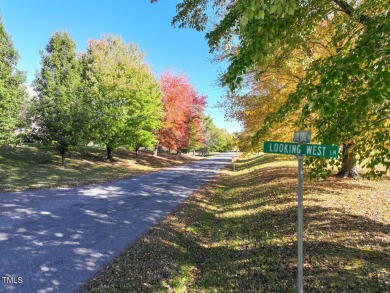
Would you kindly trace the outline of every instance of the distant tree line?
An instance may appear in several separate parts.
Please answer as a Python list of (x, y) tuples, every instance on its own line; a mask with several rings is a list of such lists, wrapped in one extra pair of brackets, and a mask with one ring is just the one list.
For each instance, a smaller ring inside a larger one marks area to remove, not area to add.
[(176, 74), (166, 71), (158, 81), (144, 60), (144, 53), (134, 44), (127, 44), (118, 36), (104, 36), (100, 39), (89, 41), (86, 52), (75, 54), (76, 44), (66, 32), (55, 32), (50, 38), (45, 50), (41, 52), (41, 68), (32, 84), (38, 96), (26, 107), (25, 75), (16, 69), (18, 55), (0, 20), (0, 145), (10, 145), (15, 143), (15, 130), (23, 126), (23, 120), (29, 120), (24, 126), (33, 124), (38, 126), (31, 130), (37, 140), (58, 150), (62, 157), (62, 164), (65, 164), (66, 153), (70, 148), (91, 143), (105, 147), (107, 151), (107, 160), (113, 160), (113, 151), (120, 146), (135, 150), (137, 154), (140, 147), (154, 149), (156, 156), (161, 148), (178, 152), (205, 149), (220, 151), (229, 150), (233, 142), (232, 135), (215, 127), (210, 117), (205, 116), (206, 97), (198, 93), (184, 74)]

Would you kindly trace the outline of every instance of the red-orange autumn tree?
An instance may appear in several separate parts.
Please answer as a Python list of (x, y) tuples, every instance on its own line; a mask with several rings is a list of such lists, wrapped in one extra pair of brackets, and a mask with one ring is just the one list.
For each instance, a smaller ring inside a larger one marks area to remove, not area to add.
[(160, 80), (163, 93), (163, 103), (164, 115), (162, 123), (162, 128), (159, 133), (158, 137), (160, 145), (170, 150), (175, 150), (179, 153), (184, 148), (192, 147), (197, 143), (203, 143), (203, 128), (201, 119), (206, 105), (206, 97), (198, 93), (188, 79), (184, 74), (174, 74), (168, 71), (163, 73)]

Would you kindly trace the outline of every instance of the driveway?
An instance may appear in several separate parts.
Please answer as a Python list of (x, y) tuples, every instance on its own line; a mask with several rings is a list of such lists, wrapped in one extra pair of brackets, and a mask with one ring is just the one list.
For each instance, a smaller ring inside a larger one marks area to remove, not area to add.
[(0, 292), (75, 292), (81, 283), (94, 276), (98, 270), (122, 252), (135, 240), (146, 233), (148, 229), (168, 213), (179, 203), (213, 178), (219, 170), (229, 164), (234, 153), (226, 153), (215, 157), (158, 172), (113, 183), (74, 188), (8, 193), (0, 194)]

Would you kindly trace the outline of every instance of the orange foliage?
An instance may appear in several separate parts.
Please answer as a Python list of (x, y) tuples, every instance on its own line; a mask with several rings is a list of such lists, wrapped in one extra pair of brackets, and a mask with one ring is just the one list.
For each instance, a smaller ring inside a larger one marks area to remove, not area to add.
[[(171, 149), (175, 149), (179, 150), (187, 147), (190, 140), (190, 136), (196, 134), (198, 142), (202, 140), (202, 132), (203, 134), (201, 119), (206, 103), (206, 97), (198, 93), (191, 84), (188, 79), (184, 74), (175, 75), (168, 71), (161, 75), (161, 83), (163, 94), (164, 92), (163, 101), (164, 115), (162, 124), (162, 128), (159, 134), (159, 141), (162, 146)], [(190, 128), (195, 128), (195, 132), (194, 130)]]

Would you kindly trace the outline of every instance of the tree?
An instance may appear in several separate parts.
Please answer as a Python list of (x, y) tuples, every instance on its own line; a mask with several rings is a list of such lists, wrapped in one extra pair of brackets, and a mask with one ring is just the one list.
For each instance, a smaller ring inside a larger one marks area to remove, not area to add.
[(7, 145), (12, 143), (14, 131), (17, 127), (20, 120), (19, 118), (23, 101), (25, 100), (26, 94), (25, 88), (23, 85), (25, 78), (24, 74), (20, 71), (16, 69), (17, 62), (19, 58), (17, 51), (13, 47), (12, 41), (9, 35), (7, 34), (0, 18), (0, 145)]
[(35, 103), (36, 115), (35, 119), (39, 126), (38, 133), (39, 138), (46, 144), (55, 147), (61, 154), (63, 167), (65, 164), (65, 154), (71, 146), (75, 146), (80, 143), (82, 135), (83, 124), (81, 112), (82, 105), (80, 95), (80, 65), (75, 53), (76, 44), (67, 33), (56, 32), (51, 36), (46, 48), (46, 52), (41, 52), (41, 61), (42, 67), (34, 82), (35, 87), (38, 93), (38, 97)]
[(175, 75), (167, 71), (161, 75), (161, 85), (164, 93), (163, 100), (164, 114), (161, 131), (159, 133), (159, 141), (162, 146), (171, 149), (176, 149), (178, 153), (183, 149), (190, 145), (195, 146), (197, 142), (202, 142), (202, 124), (201, 120), (206, 102), (206, 97), (198, 94), (184, 74)]
[[(213, 19), (215, 25), (206, 35), (211, 51), (225, 53), (225, 48), (235, 48), (224, 54), (224, 59), (229, 61), (229, 66), (220, 81), (234, 91), (241, 88), (246, 78), (246, 74), (253, 73), (252, 77), (259, 81), (272, 70), (276, 64), (286, 64), (297, 60), (294, 54), (297, 50), (302, 59), (304, 73), (299, 77), (295, 87), (272, 112), (267, 112), (259, 128), (252, 134), (254, 142), (259, 142), (271, 132), (274, 126), (284, 122), (292, 114), (297, 115), (296, 126), (302, 128), (309, 127), (314, 129), (314, 140), (318, 142), (343, 146), (341, 160), (329, 160), (325, 163), (318, 159), (309, 160), (316, 171), (327, 165), (339, 166), (341, 176), (357, 176), (354, 161), (359, 162), (371, 170), (370, 175), (381, 175), (387, 171), (377, 171), (376, 166), (382, 165), (386, 170), (390, 169), (389, 143), (390, 139), (389, 64), (389, 2), (382, 0), (350, 1), (339, 0), (329, 1), (317, 0), (309, 2), (301, 1), (282, 1), (261, 2), (253, 0), (223, 1), (184, 1), (177, 6), (178, 13), (172, 22), (182, 27), (188, 26), (202, 31), (211, 17), (216, 16), (220, 19)], [(329, 34), (327, 41), (330, 51), (319, 53), (315, 49), (322, 45), (314, 44), (315, 36), (325, 29)], [(210, 5), (215, 10), (210, 14)], [(268, 105), (273, 105), (268, 101), (264, 101)]]
[(204, 144), (205, 141), (204, 134), (203, 124), (201, 128), (199, 126), (202, 124), (197, 124), (192, 121), (190, 121), (189, 126), (189, 139), (187, 147), (186, 147), (189, 151), (192, 150), (194, 155), (196, 150), (201, 148)]
[[(285, 59), (277, 58), (273, 55), (269, 55), (269, 66), (265, 69), (255, 67), (243, 76), (245, 82), (245, 86), (244, 90), (236, 91), (232, 93), (228, 92), (220, 106), (225, 109), (225, 115), (229, 118), (241, 121), (245, 130), (245, 135), (241, 136), (245, 141), (241, 146), (247, 151), (260, 151), (262, 147), (262, 141), (257, 141), (252, 144), (252, 139), (267, 117), (278, 110), (286, 101), (289, 95), (295, 92), (298, 84), (304, 77), (306, 73), (306, 67), (312, 58), (328, 56), (335, 52), (334, 47), (329, 44), (330, 36), (330, 32), (327, 26), (322, 25), (315, 32), (307, 45), (314, 54), (308, 54), (307, 51), (297, 48)], [(287, 141), (291, 140), (292, 134), (299, 123), (300, 114), (298, 109), (297, 111), (290, 111), (279, 123), (271, 125), (266, 135), (262, 135), (262, 140), (268, 140)], [(228, 53), (226, 48), (224, 54), (234, 55), (234, 49), (230, 48)]]
[(154, 133), (161, 127), (162, 104), (161, 100), (162, 94), (159, 83), (153, 75), (149, 67), (144, 61), (144, 55), (135, 44), (125, 44), (120, 37), (109, 36), (107, 38), (103, 37), (99, 40), (90, 40), (87, 52), (82, 56), (84, 87), (85, 85), (85, 100), (89, 108), (86, 115), (89, 121), (89, 139), (97, 144), (106, 146), (107, 152), (107, 160), (113, 160), (112, 151), (119, 146), (125, 146), (138, 149), (141, 144), (148, 145), (156, 141)]
[(204, 116), (203, 119), (205, 127), (205, 139), (204, 146), (208, 151), (215, 152), (224, 152), (229, 151), (233, 148), (234, 142), (234, 135), (230, 134), (227, 130), (218, 128), (214, 123), (210, 116)]

